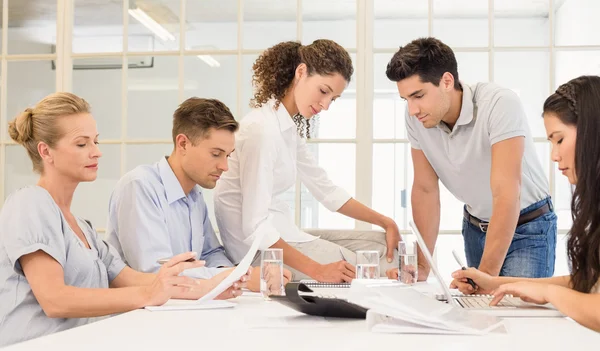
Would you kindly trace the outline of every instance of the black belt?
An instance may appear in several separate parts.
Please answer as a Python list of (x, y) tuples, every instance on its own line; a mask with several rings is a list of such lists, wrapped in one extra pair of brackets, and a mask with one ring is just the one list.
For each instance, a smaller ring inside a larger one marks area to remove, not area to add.
[[(531, 211), (519, 216), (517, 226), (519, 226), (537, 218), (551, 211), (550, 205), (547, 203), (539, 208)], [(489, 222), (483, 221), (472, 215), (464, 208), (464, 218), (468, 220), (472, 224), (477, 227), (483, 232), (487, 232)]]

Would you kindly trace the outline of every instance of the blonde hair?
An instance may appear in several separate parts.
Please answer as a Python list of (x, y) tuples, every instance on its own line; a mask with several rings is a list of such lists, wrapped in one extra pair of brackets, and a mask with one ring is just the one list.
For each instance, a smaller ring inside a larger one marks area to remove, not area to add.
[(57, 122), (62, 117), (82, 113), (89, 113), (90, 107), (88, 103), (83, 99), (71, 93), (63, 92), (58, 92), (47, 96), (41, 100), (33, 108), (27, 108), (12, 121), (9, 124), (9, 136), (16, 142), (24, 146), (33, 164), (33, 171), (41, 174), (43, 171), (43, 162), (37, 148), (39, 143), (43, 142), (49, 146), (54, 147), (64, 134)]

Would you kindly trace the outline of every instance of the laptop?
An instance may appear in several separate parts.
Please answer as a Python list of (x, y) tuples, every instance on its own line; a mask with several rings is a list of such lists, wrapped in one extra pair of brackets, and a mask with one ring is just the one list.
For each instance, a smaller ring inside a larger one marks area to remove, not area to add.
[(452, 295), (449, 288), (445, 283), (436, 265), (434, 264), (433, 259), (421, 235), (412, 219), (409, 223), (411, 230), (416, 237), (419, 245), (424, 256), (444, 292), (441, 296), (436, 296), (437, 299), (471, 311), (475, 311), (502, 317), (563, 317), (564, 315), (549, 304), (545, 305), (538, 305), (525, 302), (516, 297), (509, 296), (505, 296), (497, 306), (488, 306), (494, 296), (488, 295)]

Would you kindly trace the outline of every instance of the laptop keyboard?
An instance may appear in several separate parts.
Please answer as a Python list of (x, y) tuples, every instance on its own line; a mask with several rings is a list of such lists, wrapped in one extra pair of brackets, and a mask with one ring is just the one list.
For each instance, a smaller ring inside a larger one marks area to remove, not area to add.
[(509, 300), (505, 298), (500, 301), (496, 306), (489, 306), (489, 305), (493, 298), (484, 296), (472, 296), (468, 297), (455, 297), (456, 301), (464, 308), (469, 309), (480, 309), (503, 308), (515, 308), (517, 307), (514, 303)]

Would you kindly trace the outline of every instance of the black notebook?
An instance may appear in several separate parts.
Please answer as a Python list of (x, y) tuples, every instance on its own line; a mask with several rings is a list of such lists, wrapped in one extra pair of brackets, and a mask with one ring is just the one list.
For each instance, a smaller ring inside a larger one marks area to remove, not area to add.
[(307, 293), (314, 292), (304, 284), (299, 282), (290, 282), (285, 287), (285, 296), (271, 296), (271, 299), (295, 310), (306, 314), (325, 317), (354, 318), (365, 319), (367, 310), (361, 306), (351, 303), (344, 299), (337, 298), (332, 296), (327, 297), (314, 295), (300, 294), (300, 292)]

